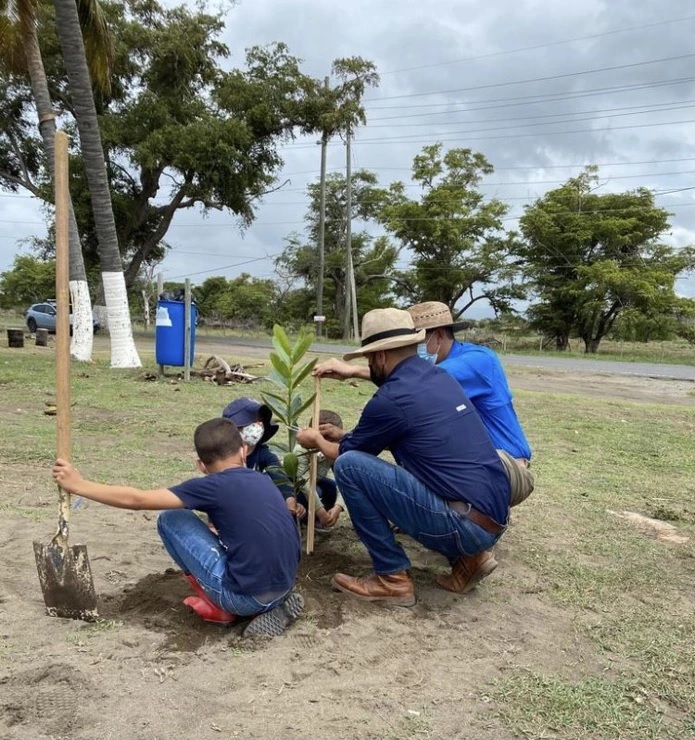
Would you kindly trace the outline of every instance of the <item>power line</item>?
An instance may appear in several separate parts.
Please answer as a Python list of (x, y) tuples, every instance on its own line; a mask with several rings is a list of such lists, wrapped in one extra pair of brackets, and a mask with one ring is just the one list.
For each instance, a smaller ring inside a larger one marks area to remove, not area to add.
[[(603, 174), (602, 178), (608, 181), (617, 180), (643, 179), (661, 177), (673, 177), (683, 175), (695, 174), (695, 170), (688, 170), (686, 171), (658, 172), (649, 172), (626, 175), (609, 175)], [(475, 187), (483, 187), (494, 188), (506, 186), (531, 186), (551, 184), (560, 184), (567, 181), (567, 177), (561, 179), (543, 180), (521, 180), (505, 182), (482, 182)], [(272, 206), (305, 205), (307, 201), (275, 201)], [(405, 188), (415, 188), (419, 189), (422, 187), (420, 183), (406, 183)], [(305, 192), (306, 188), (293, 188), (284, 192)], [(666, 190), (653, 190), (655, 195), (671, 192)], [(376, 202), (376, 199), (367, 199), (362, 202)], [(504, 196), (503, 200), (512, 200), (516, 198)], [(585, 167), (589, 165), (577, 165), (577, 167)]]
[(217, 267), (209, 270), (204, 270), (192, 273), (188, 273), (181, 275), (170, 277), (167, 279), (170, 281), (182, 278), (190, 277), (203, 274), (208, 274), (220, 270), (232, 269), (232, 268), (248, 264), (266, 260), (269, 257), (260, 257), (224, 266)]
[(625, 64), (609, 66), (554, 75), (511, 81), (446, 90), (376, 97), (372, 98), (365, 98), (364, 102), (404, 99), (437, 95), (446, 95), (477, 90), (490, 89), (539, 82), (544, 82), (580, 76), (634, 68), (686, 59), (694, 57), (695, 53), (686, 54)]
[[(614, 114), (619, 111), (618, 115), (641, 115), (650, 113), (689, 108), (695, 103), (695, 99), (681, 100), (658, 103), (656, 106), (646, 107), (645, 104), (638, 105), (599, 109), (571, 111), (560, 113), (540, 114), (528, 116), (519, 116), (482, 119), (428, 122), (393, 124), (369, 124), (364, 128), (386, 128), (390, 129), (399, 128), (440, 127), (466, 124), (497, 123), (508, 121), (521, 122), (566, 117), (570, 117), (568, 122), (587, 119), (574, 119), (574, 117), (589, 114)], [(612, 117), (617, 115), (598, 115), (596, 119)], [(476, 109), (469, 112), (476, 112), (484, 109)]]
[[(624, 112), (598, 116), (590, 116), (571, 118), (564, 121), (542, 121), (535, 123), (523, 123), (519, 126), (515, 124), (493, 127), (487, 127), (483, 129), (465, 129), (441, 132), (445, 135), (455, 135), (460, 134), (464, 135), (494, 131), (505, 131), (546, 126), (559, 125), (567, 123), (589, 122), (638, 115), (633, 112)], [(379, 141), (389, 141), (393, 138), (404, 140), (403, 143), (409, 143), (405, 140), (413, 139), (417, 141), (422, 141), (423, 133), (418, 132), (413, 134), (400, 134), (395, 137), (382, 137)], [(675, 111), (694, 108), (692, 104), (688, 105), (682, 105), (651, 111), (656, 113)], [(427, 135), (427, 141), (437, 138), (436, 134)], [(487, 121), (470, 121), (471, 125), (481, 124)], [(376, 140), (373, 139), (363, 139), (360, 143)], [(664, 122), (656, 125), (666, 125), (672, 122)], [(534, 120), (522, 118), (518, 121)], [(544, 136), (547, 132), (540, 132)]]
[[(616, 94), (638, 90), (685, 84), (695, 81), (695, 77), (686, 77), (627, 84), (621, 84), (616, 86), (592, 88), (577, 91), (550, 93), (538, 93), (511, 97), (474, 99), (467, 101), (466, 105), (473, 105), (491, 103), (505, 103), (501, 107), (508, 107), (554, 101), (569, 100), (586, 97), (591, 97), (607, 93)], [(458, 112), (467, 110), (467, 107), (451, 111), (452, 100), (438, 103), (424, 103), (408, 105), (378, 106), (371, 106), (369, 110), (396, 111), (415, 109), (427, 109), (447, 107), (449, 110), (431, 112), (431, 113), (400, 115), (389, 118), (378, 118), (369, 120), (392, 120), (396, 118), (446, 114), (450, 112)]]
[[(575, 134), (613, 132), (621, 130), (629, 130), (695, 123), (695, 119), (686, 119), (686, 120), (658, 122), (649, 124), (638, 124), (601, 128), (592, 128), (574, 129), (563, 131), (554, 131), (519, 134), (514, 135), (514, 139), (525, 138), (544, 137)], [(365, 139), (355, 142), (360, 145), (383, 144), (407, 144), (430, 143), (432, 138), (410, 139), (404, 140), (402, 136), (395, 138)], [(466, 141), (482, 141), (508, 139), (510, 135), (482, 136), (469, 137), (465, 132), (460, 132), (467, 136)], [(438, 143), (458, 143), (462, 141), (460, 137), (455, 139), (439, 138)]]
[(494, 52), (442, 62), (404, 68), (382, 72), (381, 77), (399, 73), (433, 68), (500, 56), (568, 44), (630, 32), (668, 24), (685, 22), (695, 19), (694, 15), (665, 20), (635, 26), (610, 30), (605, 32), (529, 46)]
[[(306, 219), (292, 221), (254, 222), (255, 226), (263, 227), (274, 226), (298, 226), (307, 224)], [(440, 216), (436, 217), (424, 217), (399, 219), (403, 221), (438, 221), (459, 220), (460, 217), (449, 217)], [(690, 207), (695, 206), (695, 201), (686, 203), (675, 203), (655, 204), (656, 208), (670, 209)], [(186, 223), (175, 225), (179, 227), (188, 227), (192, 228), (211, 227), (223, 228), (226, 224), (200, 223), (202, 224)], [(667, 190), (657, 194), (668, 194), (686, 191), (695, 190), (695, 186), (673, 190)], [(516, 220), (521, 216), (512, 216), (499, 219), (503, 221)], [(617, 211), (634, 212), (640, 208), (629, 208), (627, 209), (617, 209)], [(45, 225), (44, 222), (36, 221), (34, 222), (20, 222), (36, 225)], [(12, 237), (1, 237), (18, 240), (29, 237), (24, 236)], [(326, 218), (327, 222), (338, 222), (343, 220)], [(0, 219), (0, 223), (18, 223), (13, 221)], [(526, 201), (528, 205), (533, 204), (538, 198)], [(604, 209), (600, 213), (612, 212)], [(648, 208), (644, 210), (652, 210)], [(586, 212), (592, 214), (594, 212)]]

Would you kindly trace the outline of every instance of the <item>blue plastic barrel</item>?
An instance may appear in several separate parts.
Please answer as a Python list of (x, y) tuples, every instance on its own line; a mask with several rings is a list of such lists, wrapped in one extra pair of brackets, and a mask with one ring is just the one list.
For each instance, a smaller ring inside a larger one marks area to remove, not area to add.
[[(162, 365), (181, 367), (185, 366), (185, 303), (178, 301), (168, 301), (160, 300), (157, 304), (155, 334), (155, 341), (156, 363)], [(190, 331), (190, 363), (191, 367), (194, 361), (195, 331), (197, 308), (196, 304), (191, 304)]]

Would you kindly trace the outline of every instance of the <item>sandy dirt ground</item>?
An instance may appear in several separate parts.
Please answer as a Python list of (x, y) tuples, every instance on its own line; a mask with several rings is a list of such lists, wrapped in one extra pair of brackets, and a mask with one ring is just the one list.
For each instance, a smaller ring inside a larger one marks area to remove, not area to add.
[[(120, 511), (90, 503), (79, 510), (79, 529), (88, 545), (103, 620), (94, 625), (45, 617), (30, 542), (47, 539), (48, 521), (0, 513), (0, 738), (23, 740), (58, 739), (84, 740), (246, 737), (251, 738), (511, 738), (484, 688), (491, 680), (503, 678), (507, 670), (521, 666), (578, 678), (601, 673), (594, 646), (573, 631), (566, 611), (540, 598), (545, 584), (513, 558), (516, 539), (537, 505), (532, 498), (515, 513), (513, 525), (497, 547), (498, 571), (475, 591), (463, 598), (435, 588), (433, 575), (446, 569), (442, 558), (405, 539), (420, 601), (414, 609), (386, 609), (354, 601), (329, 589), (330, 576), (337, 571), (368, 571), (369, 561), (348, 522), (343, 519), (335, 532), (319, 535), (315, 555), (303, 559), (297, 587), (307, 600), (305, 614), (283, 637), (250, 644), (238, 637), (243, 624), (223, 629), (202, 623), (182, 602), (190, 589), (161, 548), (152, 513)], [(514, 389), (592, 394), (625, 400), (695, 405), (692, 385), (649, 380), (515, 370), (509, 374)], [(3, 492), (25, 507), (54, 507), (45, 492), (45, 471), (5, 465), (4, 476), (12, 489)], [(188, 455), (188, 440), (181, 442), (181, 455)]]

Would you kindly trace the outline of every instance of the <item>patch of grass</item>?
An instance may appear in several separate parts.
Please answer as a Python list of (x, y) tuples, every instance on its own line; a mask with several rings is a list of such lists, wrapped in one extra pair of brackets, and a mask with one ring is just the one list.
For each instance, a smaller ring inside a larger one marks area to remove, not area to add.
[(538, 488), (516, 514), (525, 535), (514, 543), (514, 557), (526, 564), (542, 582), (544, 596), (565, 608), (575, 630), (594, 641), (598, 657), (619, 669), (617, 675), (579, 677), (575, 682), (558, 675), (514, 669), (493, 693), (506, 723), (517, 732), (533, 737), (680, 737), (692, 730), (691, 708), (695, 703), (695, 624), (692, 587), (695, 561), (695, 522), (685, 515), (677, 519), (678, 530), (692, 538), (688, 544), (675, 547), (648, 537), (609, 512), (626, 510), (664, 516), (687, 511), (695, 491), (695, 456), (691, 450), (695, 431), (695, 414), (692, 409), (676, 409), (653, 405), (635, 405), (544, 393), (542, 406), (535, 405), (539, 394), (521, 393), (518, 410), (538, 454), (533, 464)]
[(0, 511), (3, 515), (12, 516), (17, 516), (37, 522), (47, 519), (53, 519), (56, 515), (54, 509), (22, 506), (17, 506), (9, 504), (0, 504)]
[(657, 704), (653, 704), (638, 679), (600, 677), (571, 681), (532, 672), (524, 672), (496, 683), (496, 695), (501, 707), (499, 714), (506, 724), (525, 737), (542, 738), (656, 738), (665, 737), (663, 709)]
[(78, 646), (84, 646), (85, 640), (95, 638), (105, 633), (115, 631), (119, 629), (123, 626), (123, 622), (115, 619), (98, 619), (94, 622), (87, 624), (78, 631), (72, 632), (67, 635), (65, 639), (71, 644)]
[(0, 662), (8, 662), (11, 660), (13, 652), (13, 645), (5, 639), (0, 639)]

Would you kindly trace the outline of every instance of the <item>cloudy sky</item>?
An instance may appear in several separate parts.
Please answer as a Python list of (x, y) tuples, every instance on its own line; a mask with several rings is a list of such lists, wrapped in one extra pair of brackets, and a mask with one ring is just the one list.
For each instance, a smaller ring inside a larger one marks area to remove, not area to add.
[[(355, 0), (342, 4), (321, 0), (241, 0), (228, 13), (225, 40), (233, 51), (232, 65), (242, 66), (245, 47), (282, 40), (304, 61), (306, 71), (319, 78), (328, 74), (334, 58), (357, 55), (376, 62), (382, 85), (365, 96), (368, 124), (357, 132), (353, 148), (353, 167), (375, 170), (384, 185), (395, 180), (407, 181), (412, 158), (425, 144), (441, 141), (447, 147), (469, 147), (484, 153), (496, 169), (484, 182), (484, 192), (511, 204), (508, 225), (512, 229), (524, 206), (592, 163), (600, 165), (601, 193), (644, 186), (655, 190), (658, 204), (673, 212), (670, 240), (676, 247), (695, 242), (695, 72), (695, 7), (687, 0), (584, 0), (579, 4), (550, 0), (430, 0)], [(265, 200), (252, 227), (241, 235), (231, 215), (215, 214), (206, 219), (193, 211), (179, 212), (167, 237), (173, 249), (161, 266), (167, 280), (190, 277), (195, 284), (212, 275), (234, 276), (243, 271), (270, 278), (285, 235), (303, 229), (306, 184), (318, 177), (320, 150), (313, 139), (303, 139), (283, 147), (285, 166), (281, 178), (291, 182)], [(0, 271), (8, 268), (21, 247), (17, 239), (45, 232), (41, 208), (29, 198), (0, 195)], [(328, 149), (328, 170), (345, 169), (345, 147), (337, 138)], [(678, 292), (695, 297), (695, 279), (679, 279)]]

